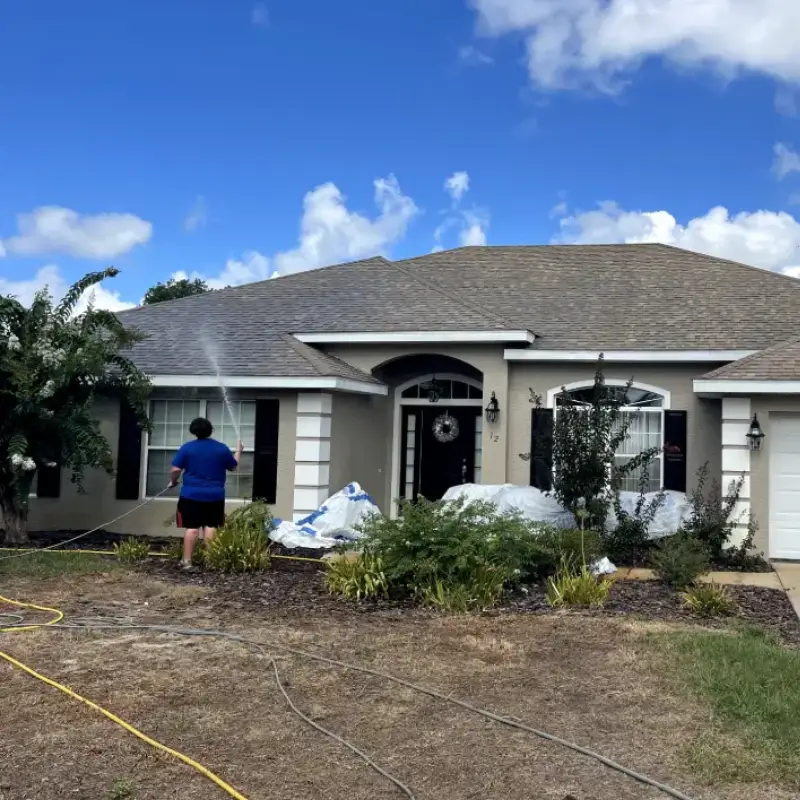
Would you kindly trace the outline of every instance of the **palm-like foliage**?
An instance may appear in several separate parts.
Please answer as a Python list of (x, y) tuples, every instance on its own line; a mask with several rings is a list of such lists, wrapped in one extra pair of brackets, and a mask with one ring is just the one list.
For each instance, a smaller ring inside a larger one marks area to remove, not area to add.
[(0, 296), (0, 506), (8, 542), (24, 542), (27, 537), (27, 499), (37, 470), (57, 463), (71, 470), (73, 481), (81, 491), (85, 470), (96, 467), (113, 472), (112, 452), (94, 414), (94, 403), (101, 395), (128, 399), (146, 427), (146, 400), (151, 384), (125, 354), (141, 335), (124, 327), (114, 313), (90, 307), (80, 315), (74, 313), (83, 293), (104, 279), (118, 274), (115, 268), (88, 274), (72, 286), (61, 301), (55, 304), (46, 288), (38, 293), (28, 309), (12, 296)]

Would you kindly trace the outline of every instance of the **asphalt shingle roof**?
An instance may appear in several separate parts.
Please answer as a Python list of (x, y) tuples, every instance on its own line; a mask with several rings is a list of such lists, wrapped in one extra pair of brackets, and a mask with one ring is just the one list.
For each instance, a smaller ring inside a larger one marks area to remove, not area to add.
[(376, 258), (334, 266), (123, 312), (121, 318), (150, 336), (133, 351), (134, 360), (150, 374), (204, 374), (210, 369), (206, 342), (212, 342), (224, 373), (231, 375), (312, 376), (325, 375), (366, 380), (369, 376), (294, 339), (289, 333), (379, 332), (529, 329), (539, 337), (533, 346), (541, 349), (760, 350), (797, 336), (800, 313), (800, 281), (760, 269), (659, 244), (563, 245), (458, 248), (396, 262)]
[(702, 377), (708, 380), (800, 380), (800, 337), (786, 342), (781, 343), (727, 365), (718, 368)]
[(455, 289), (483, 308), (504, 318), (511, 327), (531, 329), (542, 337), (535, 346), (545, 349), (640, 349), (665, 350), (692, 349), (761, 349), (796, 336), (800, 322), (800, 280), (730, 261), (658, 244), (630, 244), (626, 245), (561, 245), (459, 248), (399, 262), (410, 271)]

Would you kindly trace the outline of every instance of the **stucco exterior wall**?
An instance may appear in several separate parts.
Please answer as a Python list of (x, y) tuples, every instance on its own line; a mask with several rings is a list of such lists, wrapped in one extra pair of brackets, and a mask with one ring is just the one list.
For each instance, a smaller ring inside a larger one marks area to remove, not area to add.
[(371, 495), (382, 510), (390, 508), (390, 482), (392, 407), (389, 397), (347, 394), (334, 394), (333, 402), (331, 441), (330, 491), (335, 493), (351, 481), (356, 481)]
[[(632, 376), (635, 381), (652, 385), (670, 392), (671, 409), (687, 411), (687, 478), (689, 490), (694, 486), (695, 472), (707, 461), (712, 476), (719, 478), (721, 474), (721, 401), (698, 398), (693, 392), (693, 380), (711, 369), (714, 365), (684, 365), (620, 364), (606, 363), (604, 370), (606, 379), (629, 380)], [(535, 362), (510, 362), (509, 395), (511, 399), (508, 410), (509, 432), (507, 471), (507, 482), (528, 485), (530, 464), (518, 456), (530, 451), (531, 419), (530, 388), (542, 397), (542, 401), (546, 406), (548, 391), (575, 382), (593, 380), (596, 365), (591, 363), (558, 364)]]
[[(501, 409), (499, 421), (491, 425), (484, 423), (482, 443), (482, 482), (489, 484), (498, 484), (506, 482), (508, 406), (508, 387), (509, 364), (503, 357), (503, 347), (498, 345), (386, 346), (338, 345), (326, 347), (325, 351), (368, 373), (405, 356), (418, 355), (444, 356), (457, 359), (480, 371), (483, 377), (484, 406), (494, 391)], [(392, 473), (399, 468), (393, 461), (393, 438), (395, 434), (395, 390), (397, 386), (416, 375), (403, 373), (401, 369), (389, 382), (389, 395), (384, 399), (386, 407), (385, 426), (382, 434), (386, 439), (386, 448), (383, 468), (386, 474), (386, 484), (383, 490), (381, 508), (386, 509), (393, 498)], [(353, 461), (353, 472), (367, 471), (358, 461)], [(334, 429), (338, 425), (334, 414)], [(381, 432), (379, 425), (374, 430)]]
[[(84, 482), (85, 494), (79, 495), (69, 478), (69, 472), (65, 469), (62, 473), (60, 497), (51, 499), (32, 498), (30, 503), (29, 526), (31, 530), (87, 530), (116, 517), (133, 508), (141, 501), (117, 501), (115, 478), (99, 470), (88, 471)], [(291, 517), (294, 485), (296, 418), (296, 394), (290, 392), (280, 393), (251, 390), (230, 391), (231, 400), (245, 400), (275, 398), (280, 400), (279, 424), (278, 464), (276, 515)], [(165, 521), (174, 518), (176, 500), (160, 498), (107, 528), (111, 532), (123, 534), (146, 534), (154, 536), (179, 535), (180, 531), (173, 526), (164, 526)], [(116, 463), (118, 439), (119, 405), (115, 402), (102, 400), (97, 403), (96, 412), (102, 431), (109, 442)], [(153, 399), (179, 399), (183, 397), (217, 399), (220, 393), (213, 391), (207, 393), (196, 391), (189, 394), (180, 390), (158, 390), (153, 393)], [(234, 501), (228, 503), (228, 510), (232, 510), (238, 504)]]

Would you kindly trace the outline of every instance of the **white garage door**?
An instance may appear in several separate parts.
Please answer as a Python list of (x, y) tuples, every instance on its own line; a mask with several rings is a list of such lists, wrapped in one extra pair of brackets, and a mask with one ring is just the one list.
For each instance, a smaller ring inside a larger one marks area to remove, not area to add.
[[(771, 415), (769, 429), (770, 473), (770, 510), (769, 533), (769, 554), (770, 558), (800, 560), (800, 415)], [(758, 454), (754, 454), (753, 458), (758, 458)]]

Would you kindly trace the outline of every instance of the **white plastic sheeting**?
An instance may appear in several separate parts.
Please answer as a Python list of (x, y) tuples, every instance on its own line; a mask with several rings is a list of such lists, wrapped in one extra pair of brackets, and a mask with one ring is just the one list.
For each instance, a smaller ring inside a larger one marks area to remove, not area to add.
[(381, 512), (372, 499), (357, 482), (352, 482), (333, 495), (316, 511), (297, 522), (274, 520), (275, 528), (268, 534), (271, 540), (288, 548), (329, 549), (344, 542), (353, 541), (359, 538), (355, 528), (369, 516)]
[[(450, 488), (444, 496), (444, 500), (464, 499), (469, 503), (481, 501), (493, 503), (501, 513), (518, 512), (527, 519), (560, 527), (576, 527), (576, 522), (572, 514), (562, 507), (552, 495), (530, 486), (465, 484)], [(663, 502), (657, 511), (648, 531), (650, 538), (657, 539), (674, 533), (689, 516), (690, 507), (686, 494), (667, 490)], [(621, 492), (620, 497), (622, 510), (632, 514), (639, 497), (637, 492)], [(617, 526), (614, 509), (610, 506), (605, 528), (612, 530)], [(645, 503), (655, 498), (656, 493), (645, 494)]]

